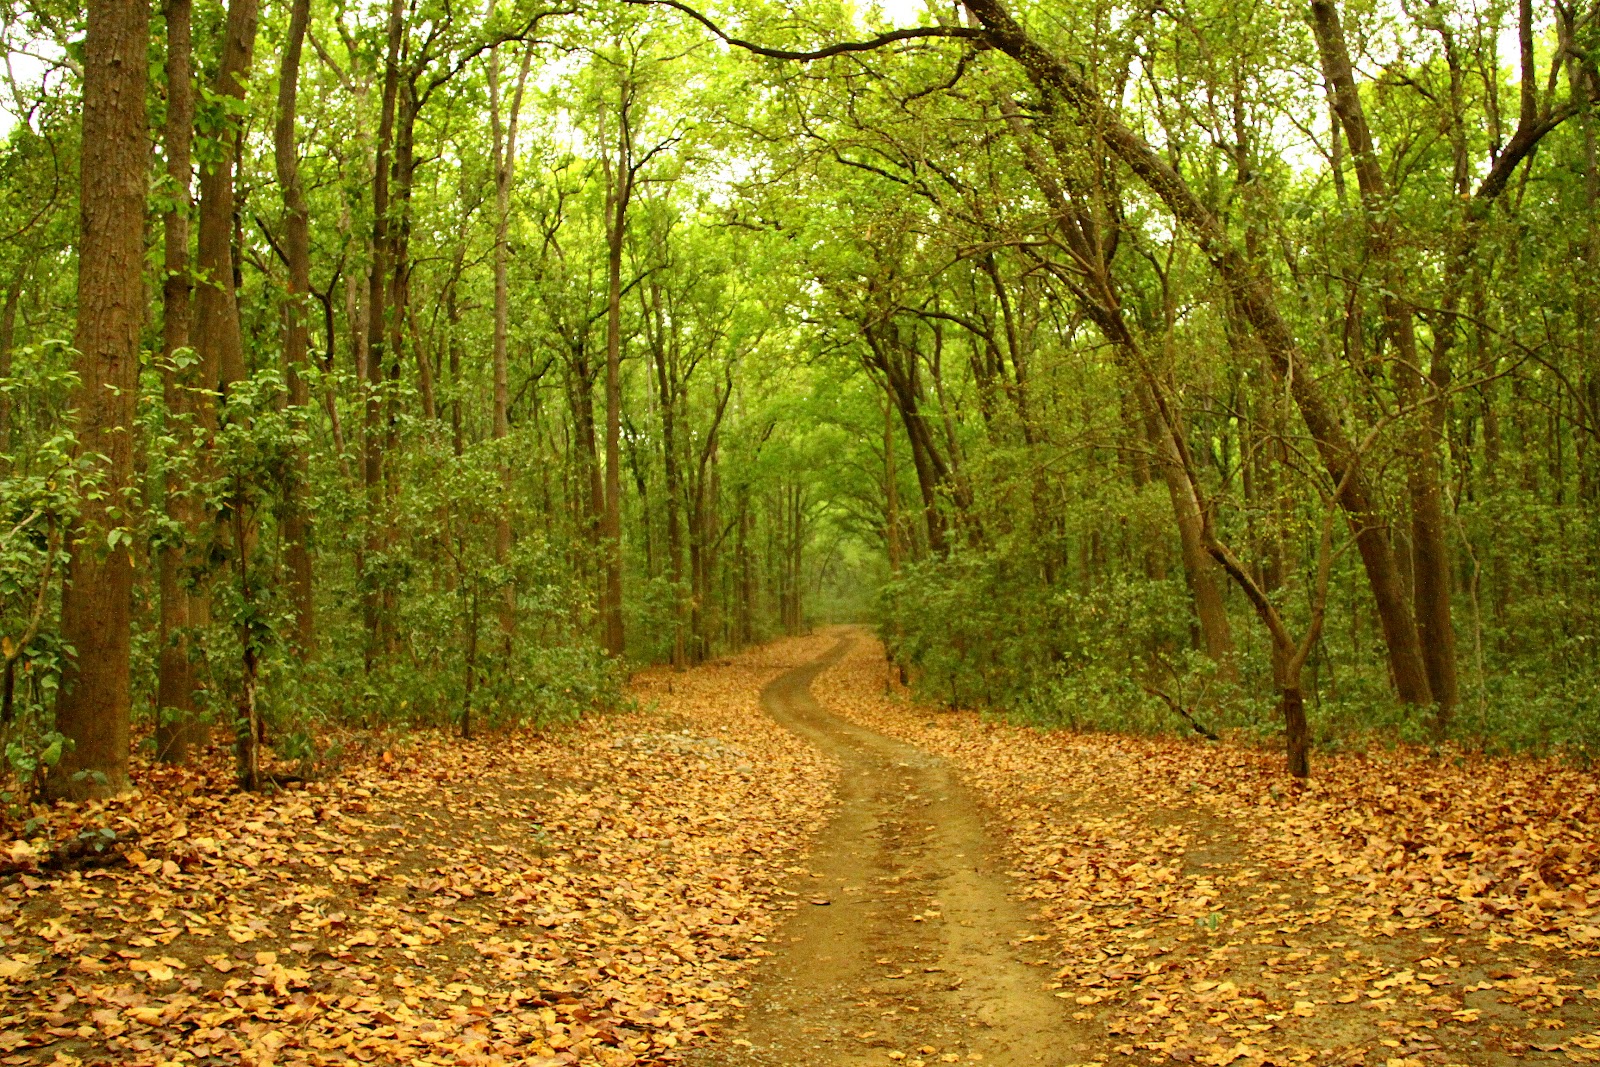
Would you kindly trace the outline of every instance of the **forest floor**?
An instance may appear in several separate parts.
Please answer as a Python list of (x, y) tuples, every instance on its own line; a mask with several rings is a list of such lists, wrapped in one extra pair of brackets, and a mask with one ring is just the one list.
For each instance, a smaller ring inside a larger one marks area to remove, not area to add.
[[(573, 728), (464, 742), (420, 735), (375, 746), (334, 775), (269, 796), (231, 793), (220, 749), (194, 768), (136, 767), (137, 793), (111, 803), (41, 810), (0, 860), (0, 1064), (562, 1064), (828, 1067), (869, 1063), (1354, 1065), (1600, 1063), (1600, 787), (1595, 774), (1548, 762), (1385, 752), (1322, 758), (1308, 787), (1286, 784), (1277, 754), (1235, 745), (1037, 731), (916, 705), (887, 681), (881, 647), (863, 631), (841, 630), (777, 642), (690, 672), (646, 671), (635, 680), (638, 710), (592, 718)], [(64, 843), (105, 841), (107, 852), (64, 859)]]

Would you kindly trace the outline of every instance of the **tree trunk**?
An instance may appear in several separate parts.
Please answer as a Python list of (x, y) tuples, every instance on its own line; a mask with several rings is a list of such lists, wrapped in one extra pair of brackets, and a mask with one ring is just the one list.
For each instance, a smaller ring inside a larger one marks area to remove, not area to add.
[[(509, 232), (518, 125), (523, 94), (532, 61), (533, 48), (525, 46), (508, 113), (503, 120), (500, 108), (501, 92), (498, 48), (491, 50), (488, 77), (496, 203), (493, 261), (494, 297), (492, 344), (493, 378), (493, 440), (503, 442), (509, 435), (509, 383), (508, 360), (509, 298)], [(509, 507), (513, 481), (513, 468), (503, 450), (500, 459), (500, 478), (503, 498), (497, 510), (494, 555), (504, 581), (498, 612), (503, 654), (509, 656), (515, 628), (516, 586), (509, 573), (512, 544), (512, 527)]]
[(359, 578), (365, 634), (364, 664), (369, 673), (387, 646), (383, 590), (373, 564), (382, 557), (385, 545), (383, 389), (385, 376), (387, 283), (390, 260), (390, 170), (399, 80), (399, 54), (404, 28), (402, 0), (390, 0), (384, 76), (373, 182), (373, 230), (367, 304), (366, 385), (363, 425), (363, 479), (367, 509)]
[[(416, 92), (417, 67), (411, 67), (399, 80), (393, 143), (388, 237), (389, 263), (386, 358), (383, 377), (385, 382), (383, 451), (386, 457), (397, 453), (400, 445), (401, 406), (406, 327), (411, 314), (410, 299), (411, 262), (409, 257), (415, 168), (415, 127), (420, 105)], [(401, 466), (389, 462), (383, 470), (383, 518), (379, 536), (385, 556), (393, 557), (400, 542), (401, 492)], [(396, 582), (387, 582), (382, 590), (380, 626), (384, 656), (391, 657), (399, 650), (400, 635), (397, 626), (401, 593)], [(424, 421), (431, 426), (437, 414), (432, 396), (431, 371), (418, 350), (419, 393), (424, 405)]]
[[(234, 171), (239, 149), (239, 128), (231, 123), (220, 135), (219, 149), (211, 166), (201, 170), (198, 226), (195, 346), (204, 385), (226, 396), (228, 387), (247, 376), (235, 283), (236, 265), (233, 257), (235, 210)], [(228, 7), (220, 60), (211, 91), (218, 97), (242, 102), (252, 62), (259, 0), (231, 0)]]
[(902, 560), (898, 529), (899, 525), (898, 476), (894, 455), (893, 405), (886, 397), (884, 408), (883, 444), (885, 468), (885, 533), (887, 553), (891, 577), (898, 578), (901, 570)]
[(679, 464), (677, 437), (677, 414), (680, 385), (675, 370), (675, 346), (669, 342), (659, 285), (652, 285), (649, 290), (650, 302), (647, 313), (653, 325), (652, 343), (661, 409), (666, 531), (669, 575), (673, 600), (673, 628), (672, 665), (679, 669), (686, 665), (685, 635), (684, 631), (687, 605), (684, 587), (684, 559), (681, 510), (682, 474)]
[[(1014, 104), (1002, 109), (1022, 151), (1024, 164), (1055, 211), (1057, 228), (1066, 247), (1082, 269), (1083, 281), (1070, 284), (1082, 307), (1118, 353), (1138, 395), (1143, 425), (1171, 498), (1186, 576), (1204, 649), (1226, 677), (1235, 679), (1234, 643), (1219, 580), (1219, 569), (1204, 547), (1202, 510), (1189, 474), (1178, 414), (1158, 390), (1157, 372), (1126, 322), (1114, 278), (1111, 257), (1114, 247), (1101, 239), (1101, 227), (1076, 191), (1070, 194), (1047, 168), (1045, 158), (1034, 149), (1028, 129)], [(1058, 157), (1065, 154), (1065, 145), (1054, 144)]]
[[(242, 131), (232, 124), (221, 133), (219, 153), (212, 169), (201, 171), (198, 246), (199, 290), (196, 305), (196, 349), (205, 383), (212, 383), (225, 401), (232, 386), (248, 376), (237, 293), (239, 268), (233, 253), (236, 244), (235, 173)], [(249, 608), (253, 596), (249, 563), (251, 531), (244, 514), (247, 504), (240, 492), (227, 501), (214, 533), (229, 544), (245, 611), (241, 613), (242, 686), (235, 718), (235, 748), (240, 785), (248, 789), (256, 788), (258, 728), (255, 683), (257, 664), (255, 628)], [(242, 102), (251, 71), (259, 8), (258, 0), (229, 0), (219, 63), (212, 89), (215, 97)]]
[[(0, 379), (9, 378), (12, 373), (16, 318), (26, 271), (26, 264), (19, 266), (6, 290), (3, 309), (0, 309)], [(12, 450), (12, 422), (11, 397), (9, 392), (0, 392), (0, 454), (9, 454)]]
[(604, 509), (603, 473), (600, 467), (594, 399), (596, 368), (591, 366), (586, 348), (586, 337), (581, 334), (569, 342), (567, 393), (573, 428), (573, 451), (577, 476), (574, 486), (574, 516), (588, 554), (575, 560), (582, 578), (587, 582), (593, 579), (592, 568), (599, 565), (601, 553), (601, 520)]
[(618, 109), (617, 156), (614, 166), (607, 155), (607, 323), (605, 465), (604, 507), (600, 534), (603, 548), (602, 645), (608, 655), (619, 658), (626, 651), (622, 607), (622, 566), (620, 496), (620, 424), (621, 272), (628, 210), (634, 178), (628, 92), (625, 86)]
[(738, 561), (738, 641), (743, 648), (755, 643), (754, 613), (755, 609), (755, 569), (751, 558), (753, 552), (750, 543), (753, 526), (748, 491), (743, 489), (740, 495), (737, 551)]
[(804, 628), (803, 592), (804, 514), (804, 488), (797, 484), (792, 491), (791, 521), (789, 562), (790, 570), (790, 582), (793, 592), (791, 604), (792, 616), (789, 629), (791, 634), (800, 635)]
[(1281, 689), (1279, 707), (1286, 731), (1286, 760), (1288, 773), (1295, 778), (1306, 779), (1310, 773), (1309, 757), (1310, 735), (1304, 704), (1304, 695), (1297, 678), (1295, 684)]
[[(190, 347), (193, 308), (189, 249), (194, 93), (192, 62), (192, 0), (168, 0), (165, 6), (167, 109), (164, 139), (173, 209), (164, 216), (163, 311), (163, 389), (166, 411), (187, 430), (186, 417), (196, 416), (204, 402), (195, 391), (195, 375), (176, 368), (176, 353)], [(178, 491), (169, 473), (163, 492), (164, 512), (174, 528), (185, 532), (184, 542), (165, 544), (158, 553), (160, 611), (156, 705), (155, 758), (172, 763), (187, 763), (193, 746), (204, 742), (204, 731), (197, 720), (195, 696), (197, 681), (191, 641), (194, 627), (203, 621), (206, 605), (191, 596), (191, 585), (200, 568), (190, 561), (195, 539), (203, 536), (203, 514), (192, 492)]]
[[(221, 413), (213, 396), (226, 400), (231, 385), (247, 376), (237, 295), (237, 265), (234, 257), (236, 213), (235, 174), (241, 131), (236, 120), (217, 132), (218, 143), (210, 164), (200, 170), (193, 328), (197, 384), (203, 392), (190, 392), (197, 422), (207, 450), (197, 475), (204, 480), (217, 477), (211, 452)], [(198, 500), (189, 505), (193, 508), (189, 550), (191, 593), (189, 607), (190, 628), (197, 631), (211, 621), (210, 573), (214, 546), (227, 544), (242, 526), (232, 523), (228, 512), (243, 506), (240, 500), (229, 501), (222, 513), (207, 516)], [(236, 105), (243, 100), (252, 63), (258, 12), (258, 0), (232, 0), (228, 7), (211, 94)], [(231, 548), (237, 563), (249, 549), (246, 543), (235, 541)]]
[[(1600, 433), (1600, 291), (1600, 198), (1600, 139), (1597, 135), (1597, 110), (1591, 106), (1582, 116), (1584, 186), (1587, 221), (1582, 247), (1579, 309), (1583, 323), (1579, 348), (1583, 356), (1581, 386), (1590, 434), (1578, 434), (1576, 439), (1581, 443), (1579, 492), (1581, 501), (1591, 507), (1600, 499), (1600, 442), (1593, 436)], [(1576, 58), (1568, 59), (1570, 79), (1575, 96), (1585, 79), (1579, 76)]]
[[(1201, 641), (1208, 656), (1228, 679), (1236, 678), (1235, 646), (1219, 580), (1221, 569), (1205, 550), (1202, 532), (1203, 520), (1199, 503), (1184, 469), (1184, 462), (1180, 448), (1166, 422), (1151, 413), (1145, 422), (1172, 505), (1180, 542), (1181, 556), (1200, 631)], [(1138, 390), (1146, 409), (1153, 406), (1147, 386)]]
[[(289, 275), (285, 306), (284, 362), (290, 404), (302, 420), (309, 403), (309, 387), (305, 371), (308, 360), (309, 336), (307, 302), (311, 291), (310, 268), (309, 212), (300, 178), (296, 132), (297, 93), (301, 54), (310, 19), (310, 0), (293, 0), (280, 72), (278, 107), (274, 141), (276, 172), (284, 203), (284, 247)], [(316, 643), (312, 562), (309, 540), (310, 523), (304, 499), (309, 466), (303, 449), (296, 449), (285, 488), (283, 529), (290, 601), (294, 616), (294, 649), (303, 661), (313, 657)]]
[(61, 611), (61, 637), (77, 651), (66, 665), (56, 706), (56, 726), (73, 744), (43, 783), (46, 796), (82, 798), (116, 795), (128, 789), (132, 588), (132, 534), (121, 526), (122, 496), (133, 488), (133, 432), (143, 303), (143, 246), (148, 154), (145, 101), (148, 66), (149, 14), (146, 0), (89, 0), (82, 62), (83, 84), (77, 291), (79, 306), (74, 342), (80, 379), (75, 398), (81, 456), (107, 458), (93, 465), (103, 480), (95, 493), (86, 494), (72, 538)]
[(890, 402), (896, 406), (906, 430), (923, 503), (929, 551), (938, 556), (949, 552), (944, 515), (939, 505), (940, 488), (946, 481), (946, 472), (920, 409), (914, 352), (903, 366), (894, 357), (895, 342), (891, 338), (880, 337), (876, 329), (868, 326), (863, 332), (872, 353), (872, 363), (882, 373)]
[(452, 454), (459, 459), (464, 454), (465, 430), (463, 419), (462, 372), (464, 342), (461, 337), (461, 312), (458, 296), (458, 282), (465, 246), (463, 241), (457, 255), (456, 270), (447, 288), (445, 296), (446, 315), (449, 331), (448, 354), (448, 367), (452, 389), (450, 408)]

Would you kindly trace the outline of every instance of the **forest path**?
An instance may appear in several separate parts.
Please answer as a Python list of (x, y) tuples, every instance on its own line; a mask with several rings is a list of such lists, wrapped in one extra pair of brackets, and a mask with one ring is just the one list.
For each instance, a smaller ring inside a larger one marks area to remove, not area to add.
[(855, 638), (846, 636), (827, 654), (772, 681), (761, 693), (767, 714), (842, 764), (839, 813), (817, 842), (801, 892), (800, 910), (773, 936), (774, 955), (754, 974), (747, 1013), (689, 1061), (707, 1067), (753, 1064), (793, 1067), (885, 1063), (886, 1054), (904, 1053), (903, 1063), (975, 1062), (1053, 1067), (1081, 1060), (1066, 1004), (1043, 988), (1050, 973), (1019, 958), (1018, 945), (1041, 938), (1009, 896), (999, 857), (977, 806), (943, 759), (842, 718), (819, 705), (808, 687), (820, 673), (843, 657)]

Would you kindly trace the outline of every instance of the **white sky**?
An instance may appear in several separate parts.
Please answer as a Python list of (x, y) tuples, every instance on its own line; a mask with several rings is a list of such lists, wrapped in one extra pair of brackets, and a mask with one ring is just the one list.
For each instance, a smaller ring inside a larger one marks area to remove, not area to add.
[(7, 136), (20, 117), (13, 110), (12, 82), (26, 88), (37, 84), (47, 68), (41, 60), (29, 54), (7, 50), (6, 65), (9, 70), (8, 81), (0, 91), (0, 138)]
[(919, 24), (921, 14), (928, 8), (927, 0), (876, 0), (888, 20), (897, 28), (905, 28), (915, 26)]

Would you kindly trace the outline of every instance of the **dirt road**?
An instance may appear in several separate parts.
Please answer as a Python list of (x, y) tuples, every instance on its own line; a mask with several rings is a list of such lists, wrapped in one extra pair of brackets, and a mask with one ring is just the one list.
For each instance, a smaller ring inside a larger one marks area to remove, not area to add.
[(761, 694), (768, 714), (839, 761), (843, 768), (840, 811), (811, 856), (809, 877), (798, 878), (799, 909), (773, 940), (774, 956), (761, 965), (747, 999), (749, 1008), (714, 1045), (695, 1054), (690, 1062), (708, 1067), (756, 1064), (789, 1067), (900, 1063), (982, 1062), (1019, 1067), (1056, 1067), (1081, 1061), (1066, 1004), (1045, 988), (1050, 972), (1028, 951), (1043, 939), (1012, 900), (978, 810), (943, 760), (838, 717), (819, 705), (808, 690), (810, 682), (849, 648), (848, 637), (824, 657), (775, 679)]

